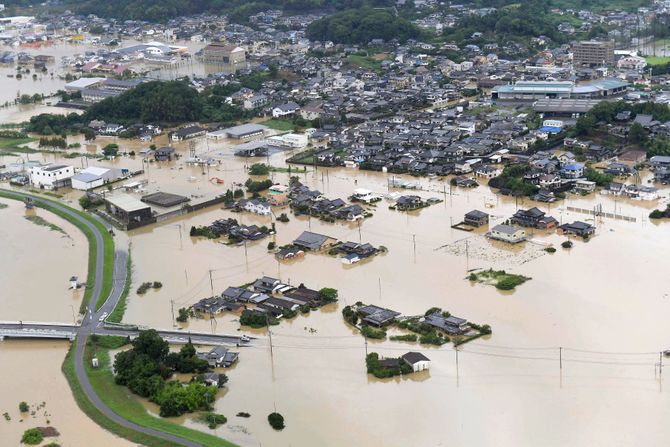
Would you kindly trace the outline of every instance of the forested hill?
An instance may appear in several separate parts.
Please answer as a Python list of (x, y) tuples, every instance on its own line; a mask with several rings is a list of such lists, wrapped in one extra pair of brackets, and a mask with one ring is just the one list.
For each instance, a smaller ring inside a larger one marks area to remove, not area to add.
[[(94, 0), (64, 0), (60, 9), (67, 8), (81, 14), (94, 14), (102, 17), (123, 20), (145, 20), (153, 22), (164, 22), (176, 17), (202, 13), (225, 14), (229, 16), (231, 21), (241, 23), (246, 21), (250, 15), (269, 9), (280, 9), (288, 13), (305, 13), (316, 12), (335, 13), (353, 9), (368, 8), (391, 7), (396, 5), (396, 0), (218, 0), (112, 0), (108, 1)], [(651, 0), (544, 0), (546, 7), (564, 9), (620, 9), (633, 10), (640, 6), (650, 5)], [(478, 7), (489, 7), (500, 8), (511, 5), (518, 5), (523, 8), (529, 2), (526, 0), (464, 0), (458, 3), (469, 4)], [(37, 5), (43, 4), (43, 0), (4, 0), (6, 7)], [(408, 0), (405, 4), (413, 4), (412, 0)]]
[(386, 41), (396, 39), (403, 42), (411, 38), (417, 38), (421, 36), (421, 30), (409, 21), (393, 14), (389, 9), (382, 9), (362, 8), (357, 10), (349, 10), (324, 17), (311, 23), (307, 29), (307, 36), (310, 40), (323, 41), (332, 41), (337, 43), (354, 44), (365, 44), (374, 39), (382, 39)]
[[(63, 0), (63, 6), (77, 13), (84, 14), (94, 14), (101, 17), (123, 20), (145, 20), (153, 22), (164, 22), (175, 17), (192, 15), (201, 13), (226, 14), (235, 22), (242, 22), (255, 13), (270, 9), (280, 9), (289, 13), (330, 12), (366, 7), (386, 7), (395, 5), (395, 0), (258, 0), (254, 1), (244, 0), (112, 0), (108, 1), (92, 0)], [(41, 4), (43, 0), (5, 0), (5, 6), (24, 6)]]

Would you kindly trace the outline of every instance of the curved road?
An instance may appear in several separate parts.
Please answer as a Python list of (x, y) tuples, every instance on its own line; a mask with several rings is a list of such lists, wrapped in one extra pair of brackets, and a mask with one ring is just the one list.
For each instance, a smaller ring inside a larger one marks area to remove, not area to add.
[[(122, 250), (115, 252), (114, 278), (112, 291), (99, 311), (94, 310), (101, 293), (104, 261), (104, 245), (103, 237), (99, 229), (88, 220), (82, 217), (70, 208), (57, 202), (22, 193), (6, 190), (2, 191), (18, 200), (22, 200), (30, 196), (36, 205), (42, 202), (47, 204), (81, 223), (91, 230), (96, 240), (96, 270), (94, 275), (95, 281), (92, 295), (78, 332), (75, 347), (75, 372), (84, 392), (93, 405), (107, 417), (122, 426), (179, 445), (190, 447), (205, 447), (204, 445), (185, 439), (181, 437), (138, 425), (123, 418), (115, 413), (102, 401), (93, 388), (84, 370), (84, 349), (86, 341), (93, 332), (100, 316), (105, 311), (110, 312), (116, 305), (122, 294), (126, 280), (127, 270), (126, 271), (127, 252)], [(91, 277), (90, 271), (87, 277)]]

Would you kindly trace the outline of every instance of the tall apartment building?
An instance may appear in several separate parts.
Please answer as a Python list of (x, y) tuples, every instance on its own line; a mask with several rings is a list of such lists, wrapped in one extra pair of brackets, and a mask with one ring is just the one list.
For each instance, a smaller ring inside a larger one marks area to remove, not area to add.
[(614, 41), (581, 41), (574, 45), (573, 52), (573, 65), (576, 67), (582, 66), (597, 67), (595, 66), (612, 65), (614, 62)]

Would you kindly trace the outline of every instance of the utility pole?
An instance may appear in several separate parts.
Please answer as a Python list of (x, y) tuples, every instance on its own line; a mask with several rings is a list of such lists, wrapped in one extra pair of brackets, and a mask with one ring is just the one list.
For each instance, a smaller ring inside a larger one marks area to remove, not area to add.
[(266, 322), (268, 329), (268, 333), (270, 345), (270, 351), (272, 364), (273, 366), (273, 351), (272, 334), (269, 321), (269, 316), (266, 312), (265, 318), (266, 316)]
[(361, 228), (360, 220), (357, 220), (358, 224), (359, 243), (362, 243), (361, 230), (360, 226)]
[(559, 347), (559, 367), (561, 371), (562, 369), (562, 347)]
[(458, 349), (456, 346), (455, 350), (455, 354), (456, 370), (457, 381), (458, 381), (459, 375), (459, 366)]
[(662, 370), (663, 364), (662, 362), (663, 358), (663, 351), (659, 352), (659, 378), (663, 377), (662, 376)]
[(183, 241), (182, 228), (182, 224), (178, 224), (180, 240), (180, 249), (183, 250)]
[(367, 359), (368, 353), (368, 344), (367, 337), (364, 337), (365, 345), (366, 357)]
[(466, 242), (466, 271), (469, 271), (469, 240), (466, 239), (465, 244)]
[(378, 280), (379, 296), (380, 300), (381, 300), (382, 294), (381, 283), (381, 279), (379, 276)]
[(416, 236), (417, 235), (413, 234), (413, 245), (414, 259), (414, 263), (416, 263)]
[(74, 309), (73, 305), (70, 305), (72, 311), (73, 325), (76, 325), (76, 322)]
[(174, 300), (171, 300), (171, 307), (172, 319), (172, 323), (173, 327), (176, 327), (175, 321), (174, 310)]
[(210, 269), (209, 272), (210, 285), (211, 291), (211, 296), (214, 297), (213, 281), (212, 274), (212, 269)]

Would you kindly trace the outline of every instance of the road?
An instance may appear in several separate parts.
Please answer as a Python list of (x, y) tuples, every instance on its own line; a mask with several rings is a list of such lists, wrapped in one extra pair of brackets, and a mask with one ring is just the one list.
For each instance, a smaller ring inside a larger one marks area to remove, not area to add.
[[(96, 241), (96, 267), (94, 288), (85, 314), (77, 333), (74, 359), (76, 376), (84, 392), (93, 405), (107, 417), (122, 426), (179, 445), (190, 447), (205, 447), (204, 445), (176, 436), (138, 425), (123, 418), (115, 413), (102, 401), (93, 388), (85, 371), (84, 364), (84, 350), (87, 339), (94, 332), (100, 316), (105, 312), (111, 312), (118, 302), (123, 292), (127, 274), (127, 252), (123, 250), (115, 251), (115, 259), (113, 288), (100, 310), (96, 313), (95, 308), (101, 293), (104, 262), (104, 246), (103, 236), (98, 227), (69, 208), (54, 201), (43, 201), (68, 216), (80, 222), (92, 231)], [(37, 206), (43, 200), (37, 197), (12, 191), (2, 190), (18, 200), (22, 200), (31, 196)], [(88, 272), (89, 284), (92, 272)]]

